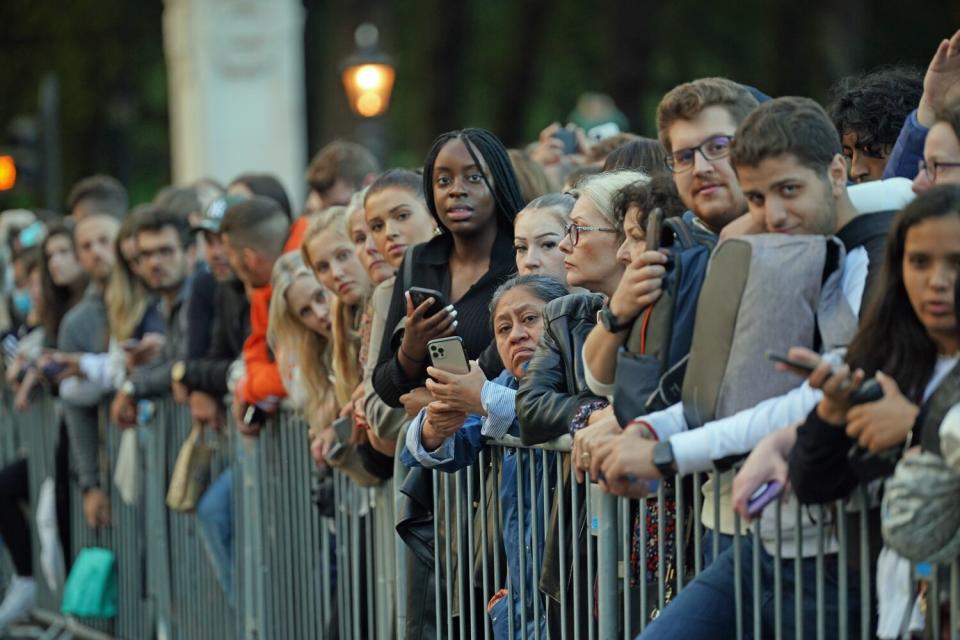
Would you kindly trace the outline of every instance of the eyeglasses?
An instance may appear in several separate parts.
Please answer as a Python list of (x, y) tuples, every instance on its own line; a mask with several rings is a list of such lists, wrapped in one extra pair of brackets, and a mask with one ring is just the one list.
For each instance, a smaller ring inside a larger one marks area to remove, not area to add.
[(696, 147), (682, 149), (675, 151), (667, 156), (666, 163), (669, 169), (675, 173), (681, 173), (689, 170), (695, 165), (695, 153), (699, 152), (705, 160), (710, 161), (721, 159), (729, 155), (731, 144), (734, 138), (727, 135), (719, 135), (709, 138)]
[(592, 226), (581, 226), (571, 222), (566, 228), (565, 235), (570, 238), (570, 241), (573, 246), (577, 246), (581, 233), (595, 231), (613, 233), (618, 233), (618, 229), (604, 227)]
[(918, 163), (918, 172), (925, 174), (930, 182), (935, 182), (938, 171), (942, 168), (955, 168), (960, 167), (960, 162), (942, 162), (934, 161), (929, 163), (924, 159), (920, 159)]

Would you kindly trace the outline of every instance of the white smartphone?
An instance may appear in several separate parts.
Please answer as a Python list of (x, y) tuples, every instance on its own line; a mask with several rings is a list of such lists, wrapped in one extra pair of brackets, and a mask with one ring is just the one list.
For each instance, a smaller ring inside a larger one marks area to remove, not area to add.
[(429, 341), (427, 345), (430, 359), (433, 366), (446, 372), (461, 375), (468, 373), (470, 369), (468, 359), (463, 346), (461, 336), (450, 336)]

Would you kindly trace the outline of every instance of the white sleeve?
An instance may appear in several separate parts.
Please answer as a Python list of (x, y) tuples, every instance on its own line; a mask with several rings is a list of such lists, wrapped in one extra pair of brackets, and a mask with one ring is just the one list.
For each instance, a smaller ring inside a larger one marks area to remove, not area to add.
[(594, 377), (589, 367), (587, 360), (583, 358), (583, 370), (586, 383), (591, 392), (600, 397), (605, 397), (612, 403), (615, 390), (615, 383), (611, 384), (602, 383)]
[(104, 394), (102, 389), (96, 384), (88, 379), (82, 378), (78, 376), (72, 376), (61, 381), (59, 388), (59, 396), (63, 402), (78, 407), (95, 407), (100, 401)]
[(710, 422), (700, 428), (670, 435), (670, 441), (679, 472), (685, 474), (710, 470), (714, 461), (730, 456), (748, 453), (765, 436), (772, 432), (804, 419), (822, 398), (822, 393), (805, 383), (784, 395), (763, 401), (751, 408), (741, 411), (730, 417)]
[(677, 403), (666, 409), (643, 416), (638, 416), (637, 419), (647, 423), (653, 428), (660, 440), (665, 440), (676, 434), (684, 431), (688, 428), (683, 411), (683, 407), (682, 403)]

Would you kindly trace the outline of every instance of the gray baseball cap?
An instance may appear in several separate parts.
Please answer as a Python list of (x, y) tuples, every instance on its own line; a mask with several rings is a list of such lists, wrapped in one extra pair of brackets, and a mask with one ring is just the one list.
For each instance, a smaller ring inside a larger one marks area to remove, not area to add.
[(233, 194), (229, 194), (217, 198), (210, 203), (199, 223), (193, 227), (193, 231), (207, 231), (213, 233), (219, 233), (221, 222), (226, 212), (231, 206), (249, 199), (245, 196)]

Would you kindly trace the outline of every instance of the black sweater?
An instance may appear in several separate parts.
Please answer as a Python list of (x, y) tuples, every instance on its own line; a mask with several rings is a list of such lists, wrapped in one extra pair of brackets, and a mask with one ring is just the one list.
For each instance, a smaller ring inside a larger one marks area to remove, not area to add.
[[(834, 427), (821, 420), (815, 407), (797, 433), (797, 441), (790, 455), (790, 479), (799, 500), (803, 503), (823, 503), (848, 496), (859, 483), (859, 477), (848, 462), (847, 454), (856, 441), (848, 437), (843, 428)], [(861, 309), (861, 315), (867, 304), (872, 286), (882, 267), (887, 235), (895, 211), (859, 215), (837, 234), (848, 252), (862, 245), (869, 255), (868, 271)]]
[(219, 398), (227, 394), (227, 373), (232, 363), (241, 356), (243, 344), (250, 332), (249, 307), (243, 285), (238, 279), (229, 282), (217, 284), (213, 298), (214, 303), (212, 311), (213, 319), (209, 349), (204, 357), (189, 359), (186, 363), (186, 370), (183, 382), (188, 389), (202, 391)]
[[(404, 259), (413, 261), (409, 283), (399, 276), (396, 281), (385, 326), (385, 336), (393, 336), (392, 340), (384, 339), (373, 378), (374, 390), (389, 406), (402, 407), (400, 396), (425, 384), (426, 376), (410, 380), (396, 359), (402, 333), (392, 331), (406, 314), (405, 291), (413, 286), (439, 290), (449, 301), (451, 285), (449, 258), (453, 244), (452, 236), (447, 232), (409, 250)], [(453, 305), (458, 312), (456, 334), (462, 338), (465, 350), (469, 359), (478, 359), (488, 378), (493, 378), (503, 370), (495, 349), (491, 349), (492, 335), (489, 307), (494, 291), (503, 283), (515, 274), (515, 261), (512, 233), (505, 229), (499, 229), (491, 253), (489, 270)], [(404, 274), (403, 264), (398, 273)]]

